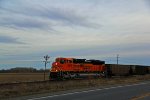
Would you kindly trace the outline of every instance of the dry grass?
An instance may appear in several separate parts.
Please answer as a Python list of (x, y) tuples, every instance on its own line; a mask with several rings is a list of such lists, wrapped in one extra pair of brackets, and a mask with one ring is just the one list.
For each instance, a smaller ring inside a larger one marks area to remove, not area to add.
[(119, 78), (102, 79), (96, 79), (80, 80), (75, 80), (59, 81), (52, 81), (41, 83), (24, 83), (20, 84), (6, 85), (0, 86), (0, 99), (2, 98), (6, 98), (10, 97), (26, 95), (40, 93), (51, 93), (60, 91), (76, 89), (80, 89), (94, 87), (98, 87), (98, 88), (110, 85), (123, 84), (136, 83), (145, 80), (150, 80), (150, 75), (144, 75), (142, 76), (138, 76)]
[(146, 97), (150, 97), (150, 92), (147, 92), (149, 93), (145, 93), (134, 97), (130, 100), (141, 100), (145, 98)]
[[(44, 79), (44, 73), (0, 73), (0, 83), (4, 83), (15, 82), (19, 82), (34, 81), (39, 81)], [(49, 73), (48, 74), (47, 72), (45, 77), (47, 81), (48, 79), (48, 77)]]

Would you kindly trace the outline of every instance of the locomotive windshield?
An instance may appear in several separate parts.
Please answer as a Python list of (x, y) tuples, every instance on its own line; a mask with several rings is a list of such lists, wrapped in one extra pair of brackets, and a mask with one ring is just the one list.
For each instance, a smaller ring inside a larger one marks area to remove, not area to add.
[(73, 62), (72, 58), (58, 58), (57, 57), (56, 62), (62, 63), (60, 64), (69, 63), (73, 63)]
[(65, 59), (59, 58), (58, 59), (57, 57), (56, 62), (61, 62), (59, 63), (64, 64), (65, 63)]
[(73, 63), (71, 62), (73, 61), (69, 60), (60, 59), (60, 63), (62, 64), (67, 63)]
[(65, 63), (65, 60), (64, 59), (60, 59), (60, 63), (63, 64)]

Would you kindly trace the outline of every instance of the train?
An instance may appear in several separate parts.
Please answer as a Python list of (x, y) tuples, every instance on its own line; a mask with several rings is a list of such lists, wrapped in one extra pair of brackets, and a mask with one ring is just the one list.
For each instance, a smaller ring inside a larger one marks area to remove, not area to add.
[(136, 65), (132, 65), (114, 64), (105, 64), (105, 61), (92, 59), (87, 60), (87, 59), (69, 58), (67, 58), (59, 57), (55, 59), (55, 60), (52, 64), (52, 66), (50, 70), (49, 78), (50, 80), (57, 79), (65, 79), (82, 78), (92, 77), (97, 78), (105, 77), (120, 76), (139, 75), (141, 75), (150, 74), (150, 66)]

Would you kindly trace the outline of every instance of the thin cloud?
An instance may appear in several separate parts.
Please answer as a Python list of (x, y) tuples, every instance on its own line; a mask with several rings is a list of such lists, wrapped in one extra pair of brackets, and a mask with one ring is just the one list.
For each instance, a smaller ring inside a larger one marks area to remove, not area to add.
[(13, 44), (25, 44), (25, 43), (18, 41), (18, 38), (14, 38), (9, 36), (0, 36), (0, 43)]
[(73, 10), (64, 9), (58, 8), (49, 8), (51, 9), (47, 8), (43, 9), (45, 8), (41, 9), (41, 11), (37, 10), (39, 11), (34, 11), (36, 10), (32, 11), (36, 13), (35, 15), (38, 15), (42, 17), (47, 17), (45, 18), (51, 19), (57, 21), (59, 21), (64, 22), (62, 23), (69, 26), (72, 25), (84, 27), (98, 28), (96, 27), (101, 25), (94, 23), (93, 23), (89, 21), (88, 20), (87, 16), (83, 16), (77, 13), (77, 11)]
[(14, 15), (13, 17), (13, 15), (9, 17), (8, 16), (4, 16), (0, 17), (1, 18), (0, 21), (0, 25), (2, 26), (14, 28), (19, 28), (17, 29), (21, 28), (30, 29), (35, 28), (40, 29), (44, 29), (48, 28), (49, 25), (48, 24), (43, 22), (40, 20), (26, 17), (22, 16), (18, 16)]
[[(97, 23), (91, 22), (88, 20), (88, 16), (84, 16), (84, 14), (79, 13), (77, 9), (70, 9), (59, 7), (52, 7), (46, 6), (44, 7), (40, 5), (29, 5), (27, 6), (23, 4), (23, 2), (19, 4), (23, 6), (19, 6), (20, 9), (16, 8), (18, 7), (10, 8), (16, 5), (15, 4), (10, 6), (11, 7), (4, 6), (0, 7), (2, 13), (3, 11), (5, 15), (5, 16), (9, 17), (9, 20), (1, 20), (4, 22), (0, 24), (3, 25), (10, 26), (11, 24), (18, 27), (23, 28), (42, 28), (46, 29), (51, 28), (56, 24), (50, 25), (47, 24), (49, 23), (44, 23), (39, 21), (38, 19), (41, 18), (39, 19), (48, 20), (51, 24), (54, 20), (57, 25), (64, 26), (64, 25), (68, 26), (72, 25), (82, 27), (95, 28), (99, 28), (101, 25)], [(20, 15), (24, 16), (24, 18), (20, 17)], [(32, 21), (33, 19), (31, 18), (34, 18), (34, 21)], [(11, 14), (12, 16), (9, 15)], [(13, 20), (16, 19), (18, 20)], [(26, 18), (27, 17), (29, 18)]]

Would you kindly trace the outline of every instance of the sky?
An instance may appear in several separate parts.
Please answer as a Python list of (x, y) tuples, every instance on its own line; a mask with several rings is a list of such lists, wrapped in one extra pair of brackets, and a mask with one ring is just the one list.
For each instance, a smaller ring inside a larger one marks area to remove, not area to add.
[(119, 64), (129, 64), (150, 65), (150, 4), (150, 0), (0, 0), (0, 69), (8, 69), (14, 67), (34, 67), (39, 69), (44, 67), (44, 62), (43, 64), (44, 58), (42, 57), (48, 54), (50, 57), (49, 61), (52, 62), (46, 67), (49, 68), (56, 57), (69, 57), (91, 59), (97, 59), (106, 61), (106, 63), (116, 63), (116, 55), (119, 54)]

